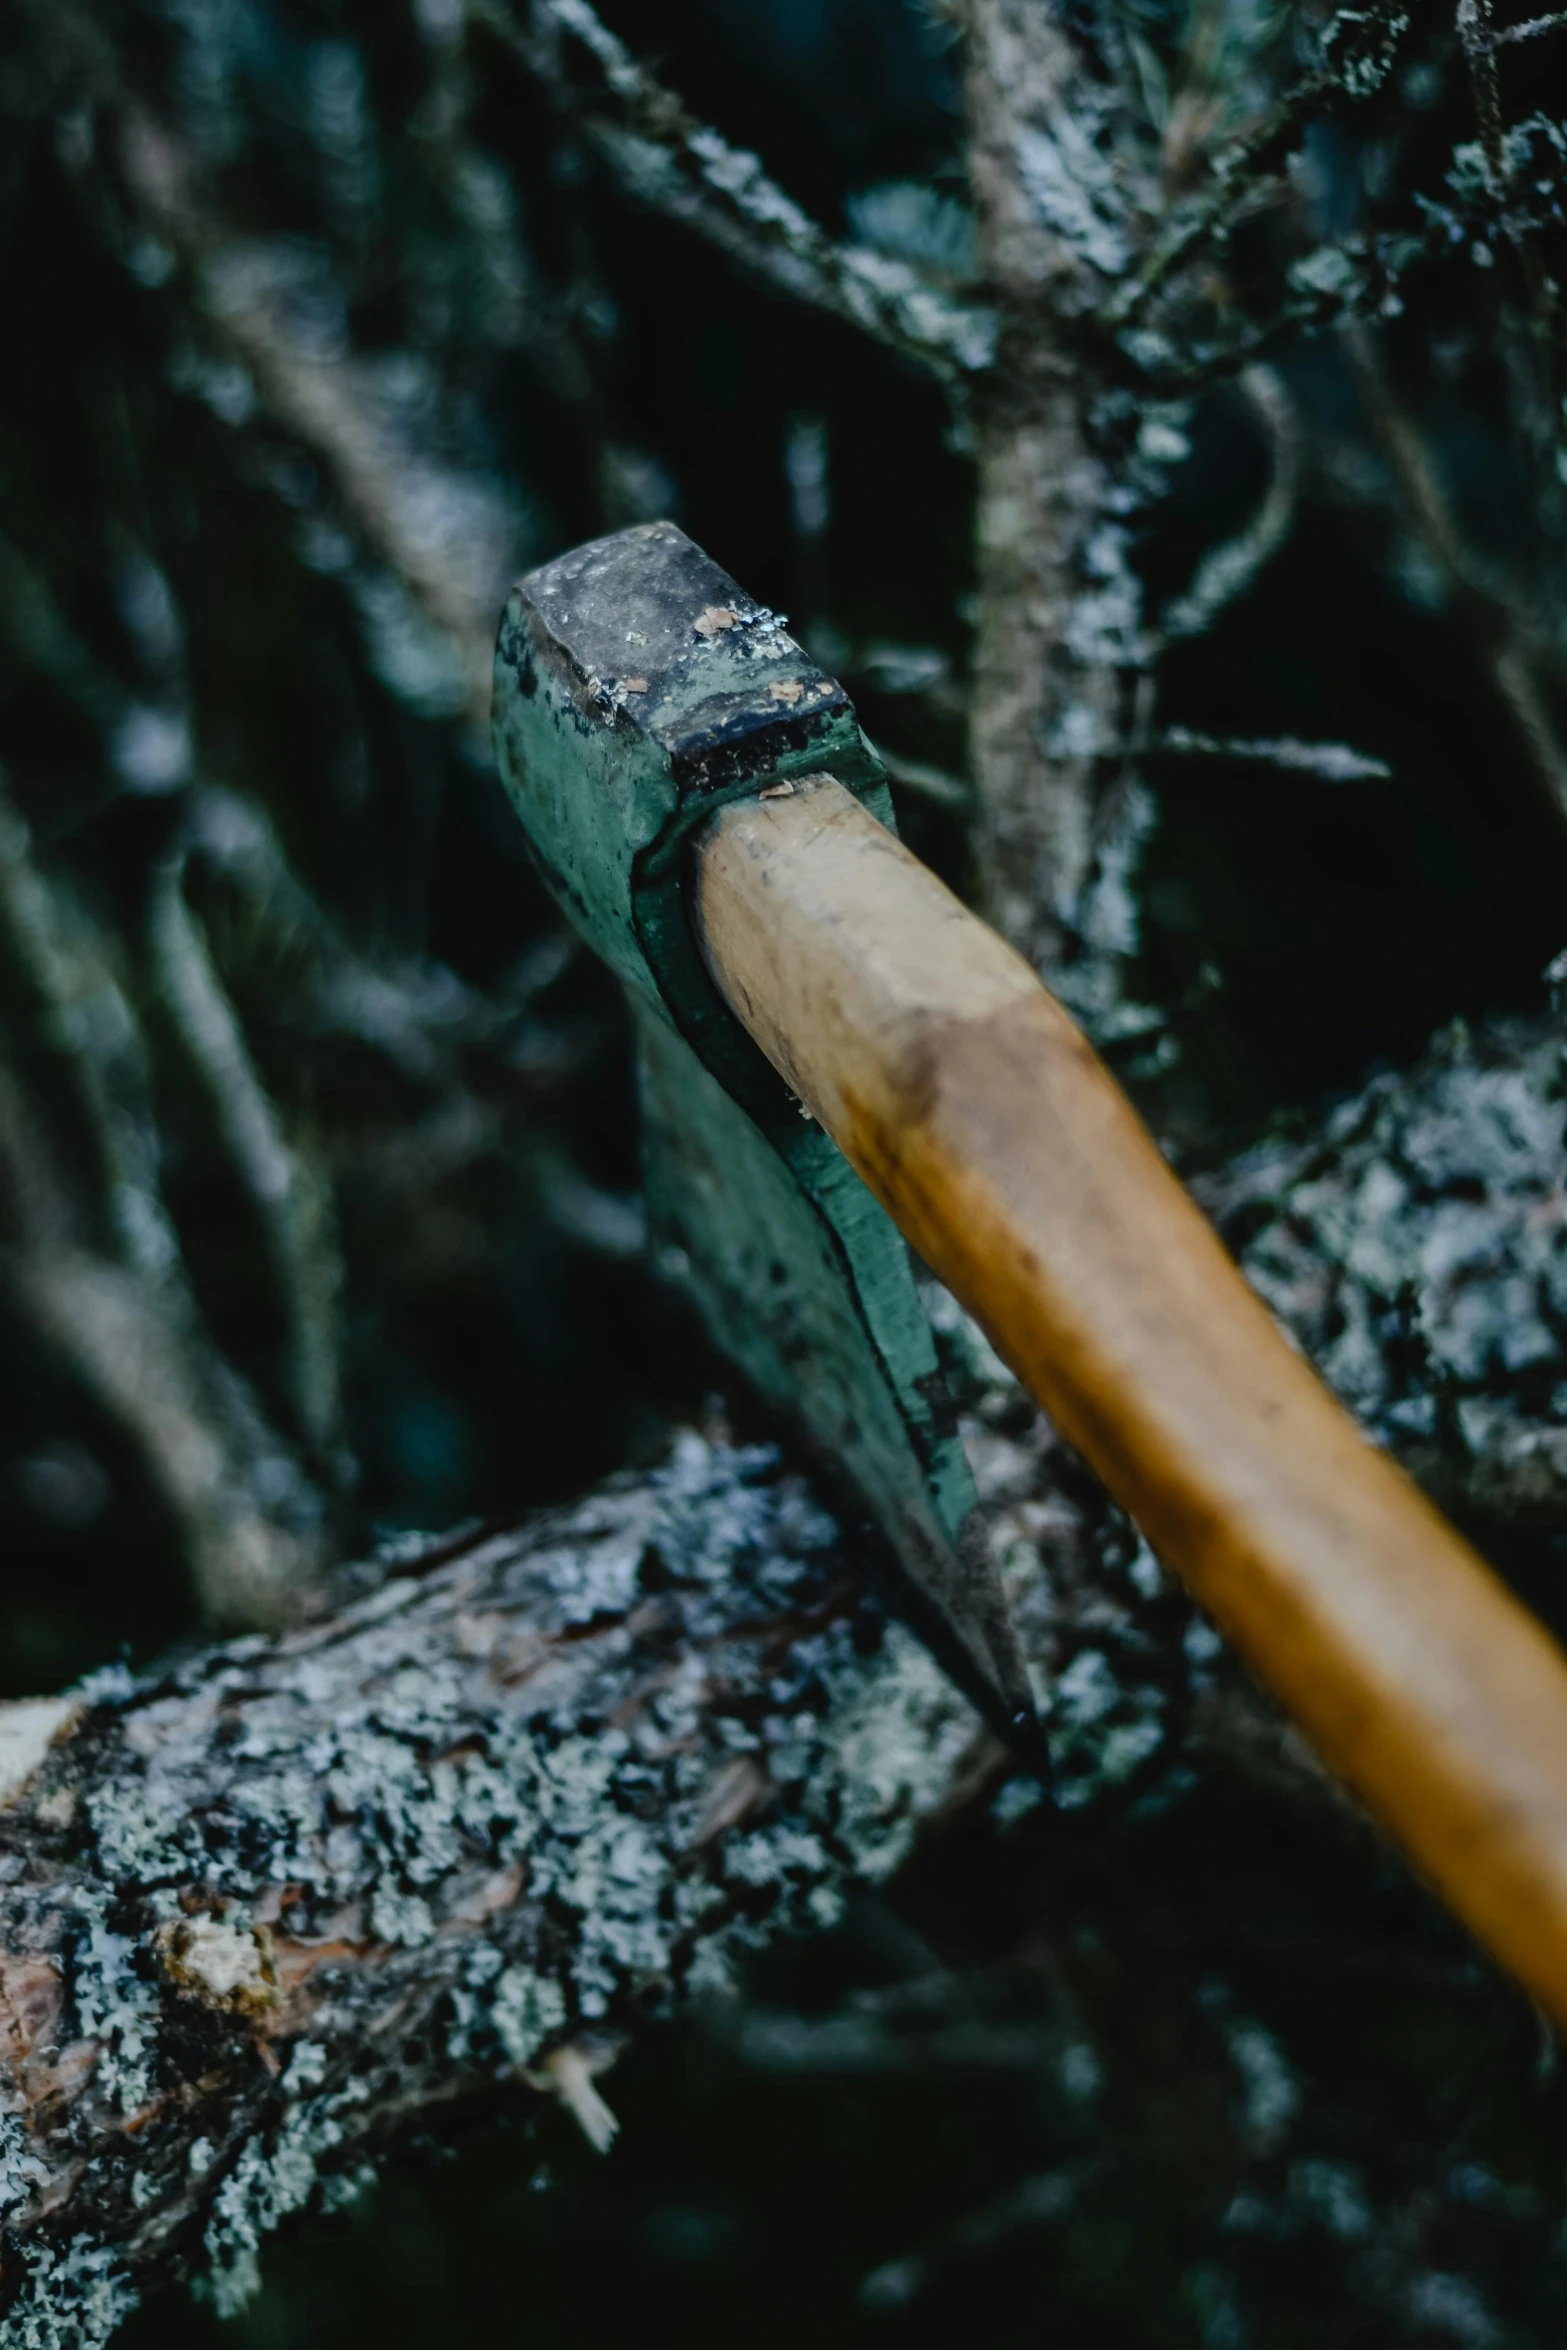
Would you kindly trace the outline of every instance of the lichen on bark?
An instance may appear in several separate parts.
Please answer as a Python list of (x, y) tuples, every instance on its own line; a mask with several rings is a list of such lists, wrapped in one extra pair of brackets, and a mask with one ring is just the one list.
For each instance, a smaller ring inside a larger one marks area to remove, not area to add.
[(844, 1879), (887, 1872), (977, 1736), (974, 1718), (908, 1636), (865, 1619), (834, 1523), (772, 1456), (689, 1439), (651, 1479), (621, 1481), (520, 1534), (467, 1542), (446, 1560), (365, 1571), (341, 1613), (272, 1642), (243, 1638), (142, 1679), (102, 1673), (0, 1822), (0, 1974), (10, 2038), (6, 2125), (7, 2344), (102, 2338), (141, 2280), (178, 2259), (203, 2269), (219, 2306), (236, 2306), (251, 2286), (261, 2237), (314, 2196), (350, 2193), (368, 2148), (426, 2108), (484, 2095), (577, 2035), (612, 2033), (725, 1975), (739, 1952), (779, 1932), (832, 1923)]
[[(68, 1702), (0, 1718), (12, 1792), (0, 1815), (0, 1991), (8, 2032), (0, 2165), (8, 2350), (101, 2341), (149, 2280), (183, 2267), (225, 2308), (245, 2299), (265, 2235), (290, 2213), (357, 2193), (370, 2158), (416, 2120), (571, 2074), (554, 2056), (596, 2049), (719, 1982), (775, 1936), (831, 1926), (850, 1882), (886, 1879), (948, 1804), (985, 1799), (1004, 1823), (1038, 1802), (920, 1647), (866, 1597), (863, 1547), (770, 1452), (687, 1436), (662, 1470), (620, 1478), (522, 1530), (402, 1548), (345, 1578), (316, 1622), (178, 1658), (156, 1673), (101, 1672)], [(1560, 1208), (1560, 1040), (1542, 1021), (1449, 1033), (1398, 1087), (1377, 1079), (1301, 1140), (1251, 1152), (1204, 1187), (1255, 1278), (1379, 1437), (1507, 1523), (1561, 1470), (1540, 1340), (1561, 1321), (1567, 1230)], [(1218, 1772), (1239, 1773), (1275, 1802), (1349, 1825), (1350, 1810), (950, 1301), (932, 1293), (993, 1549), (1041, 1683), (1065, 1818), (1157, 1817)], [(1399, 1408), (1412, 1393), (1438, 1397), (1434, 1421)]]

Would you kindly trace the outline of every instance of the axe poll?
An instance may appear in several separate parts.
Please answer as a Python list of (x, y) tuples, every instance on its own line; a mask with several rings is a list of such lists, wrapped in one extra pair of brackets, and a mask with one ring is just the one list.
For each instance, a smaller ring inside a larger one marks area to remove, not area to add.
[(881, 769), (842, 691), (675, 526), (655, 522), (579, 548), (527, 576), (508, 602), (497, 649), (495, 727), (499, 765), (554, 894), (631, 993), (642, 1045), (650, 1207), (668, 1264), (686, 1280), (719, 1342), (762, 1393), (801, 1423), (879, 1521), (905, 1573), (917, 1624), (999, 1727), (1028, 1728), (1027, 1672), (973, 1520), (973, 1491), (900, 1232), (953, 1294), (1341, 1777), (1457, 1913), (1560, 2023), (1567, 2022), (1567, 1661), (1545, 1630), (1335, 1402), (1257, 1300), (1081, 1033), (1028, 966), (897, 842)]

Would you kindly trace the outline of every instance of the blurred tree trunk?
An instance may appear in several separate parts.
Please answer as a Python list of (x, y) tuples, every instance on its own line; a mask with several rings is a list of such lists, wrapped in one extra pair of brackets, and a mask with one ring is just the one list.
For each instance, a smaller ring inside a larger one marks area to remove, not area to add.
[(973, 771), (980, 812), (978, 837), (990, 916), (1036, 966), (1057, 970), (1072, 939), (1095, 855), (1094, 818), (1104, 760), (1123, 730), (1116, 660), (1135, 653), (1112, 629), (1090, 634), (1074, 624), (1090, 584), (1090, 546), (1106, 523), (1110, 478), (1089, 423), (1104, 383), (1078, 338), (1093, 301), (1093, 264), (1030, 202), (1024, 159), (1032, 152), (1057, 153), (1061, 126), (1071, 121), (1080, 96), (1081, 60), (1058, 18), (1021, 0), (973, 0), (966, 28), (968, 146), (984, 275), (1007, 319), (994, 378), (976, 402), (977, 619), (973, 692)]

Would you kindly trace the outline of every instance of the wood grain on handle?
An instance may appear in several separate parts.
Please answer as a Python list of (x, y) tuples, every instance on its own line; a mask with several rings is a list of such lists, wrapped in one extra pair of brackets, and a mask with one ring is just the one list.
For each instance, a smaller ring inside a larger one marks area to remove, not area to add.
[(738, 1016), (930, 1265), (1311, 1738), (1477, 1936), (1567, 2025), (1567, 1658), (1389, 1458), (1374, 1449), (1279, 1332), (1081, 1034), (1028, 968), (844, 789), (826, 777), (716, 815), (696, 847), (696, 922), (713, 976)]

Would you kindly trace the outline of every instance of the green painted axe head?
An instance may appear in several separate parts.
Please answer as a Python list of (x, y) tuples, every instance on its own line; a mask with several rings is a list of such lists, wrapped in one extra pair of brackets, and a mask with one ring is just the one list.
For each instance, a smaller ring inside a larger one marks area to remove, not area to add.
[(829, 772), (891, 825), (884, 775), (841, 687), (813, 666), (775, 615), (754, 603), (674, 525), (654, 522), (580, 547), (526, 576), (512, 593), (499, 630), (493, 723), (499, 768), (549, 886), (578, 929), (624, 982), (639, 1018), (649, 1214), (663, 1269), (689, 1289), (716, 1341), (768, 1401), (792, 1420), (871, 1511), (902, 1569), (917, 1626), (998, 1726), (1028, 1735), (1034, 1725), (1026, 1672), (974, 1515), (974, 1493), (904, 1241), (827, 1136), (807, 1118), (721, 998), (702, 961), (688, 913), (684, 851), (694, 828), (724, 804), (796, 775)]

